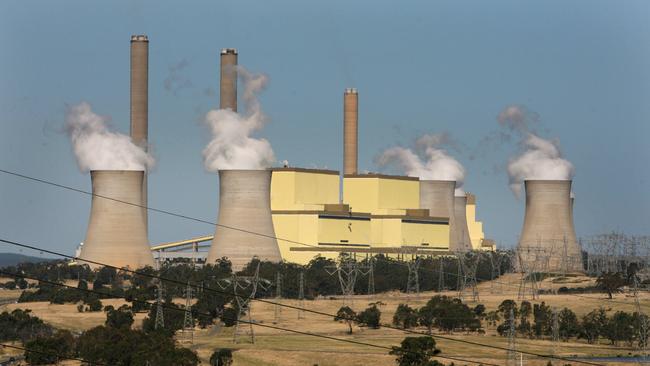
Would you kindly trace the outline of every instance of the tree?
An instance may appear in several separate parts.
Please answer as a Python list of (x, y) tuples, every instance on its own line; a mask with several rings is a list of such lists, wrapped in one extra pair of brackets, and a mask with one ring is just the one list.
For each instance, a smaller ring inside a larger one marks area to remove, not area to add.
[(632, 346), (635, 334), (634, 335), (635, 327), (634, 320), (632, 314), (618, 310), (607, 322), (607, 326), (605, 328), (605, 336), (614, 345), (618, 345), (619, 341), (624, 341), (630, 346)]
[(360, 313), (359, 313), (357, 318), (359, 323), (367, 326), (373, 329), (377, 329), (381, 327), (380, 321), (381, 315), (381, 311), (378, 309), (377, 304), (373, 304), (364, 310)]
[(586, 339), (588, 343), (592, 344), (598, 341), (599, 337), (605, 334), (608, 320), (605, 308), (600, 307), (599, 309), (594, 310), (587, 314), (583, 316), (582, 321), (582, 330), (579, 337)]
[(348, 334), (352, 334), (353, 330), (352, 329), (352, 325), (357, 318), (357, 316), (356, 312), (349, 307), (347, 306), (343, 306), (338, 310), (336, 315), (334, 318), (335, 321), (339, 321), (339, 322), (343, 321), (347, 323), (349, 328), (348, 333)]
[(92, 312), (101, 311), (103, 307), (101, 302), (98, 298), (94, 297), (93, 298), (87, 299), (86, 304), (88, 305), (87, 310), (88, 311)]
[(399, 304), (396, 310), (392, 321), (393, 325), (406, 329), (416, 326), (418, 322), (418, 315), (417, 311), (406, 304)]
[(69, 357), (74, 353), (75, 341), (71, 333), (66, 330), (59, 330), (54, 335), (45, 337), (39, 337), (28, 342), (25, 346), (25, 359), (28, 364), (33, 365), (56, 364), (60, 359)]
[(232, 349), (220, 349), (215, 351), (214, 351), (209, 360), (211, 366), (229, 366), (233, 364)]
[(396, 360), (399, 366), (439, 366), (443, 365), (436, 361), (431, 361), (431, 358), (440, 353), (440, 350), (436, 348), (436, 341), (431, 337), (424, 336), (420, 337), (406, 337), (401, 343), (401, 347), (394, 347), (390, 352), (391, 355), (397, 356)]
[(534, 304), (533, 309), (533, 316), (534, 320), (533, 327), (533, 332), (536, 337), (539, 338), (543, 335), (550, 335), (552, 328), (552, 318), (553, 314), (551, 308), (543, 302), (539, 304)]
[(558, 317), (559, 333), (560, 337), (566, 341), (570, 338), (578, 335), (580, 331), (580, 325), (574, 312), (568, 308), (564, 308), (563, 310), (558, 313)]
[(608, 294), (609, 299), (613, 299), (613, 293), (626, 284), (626, 281), (622, 274), (618, 272), (607, 272), (598, 277), (596, 281), (596, 285), (603, 290)]
[(125, 304), (119, 308), (115, 309), (111, 307), (107, 309), (107, 318), (104, 324), (108, 327), (119, 328), (130, 328), (134, 321), (133, 312)]

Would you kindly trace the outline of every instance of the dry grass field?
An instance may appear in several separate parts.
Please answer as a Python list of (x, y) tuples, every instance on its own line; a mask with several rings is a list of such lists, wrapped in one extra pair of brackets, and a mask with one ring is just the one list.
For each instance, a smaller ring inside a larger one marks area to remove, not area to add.
[[(197, 351), (205, 363), (215, 348), (234, 348), (235, 365), (321, 365), (389, 365), (394, 363), (394, 357), (387, 354), (386, 349), (347, 343), (258, 326), (254, 326), (255, 344), (248, 343), (246, 336), (241, 337), (241, 343), (233, 343), (233, 328), (222, 328), (217, 331), (213, 328), (197, 329), (194, 333), (194, 343), (185, 345)], [(298, 318), (298, 310), (283, 308), (275, 324), (275, 305), (253, 302), (252, 318), (261, 325), (269, 325), (341, 339), (388, 347), (398, 345), (407, 334), (402, 331), (383, 328), (377, 330), (355, 327), (352, 335), (346, 334), (347, 325), (333, 321), (332, 317), (304, 312), (302, 320)], [(488, 328), (485, 335), (457, 333), (451, 334), (434, 334), (442, 356), (466, 359), (483, 363), (504, 364), (506, 355), (505, 351), (465, 343), (453, 340), (467, 341), (507, 348), (507, 338), (498, 336), (494, 329)], [(78, 331), (102, 324), (106, 318), (104, 312), (90, 313), (78, 313), (75, 305), (52, 305), (48, 303), (4, 304), (3, 309), (29, 308), (38, 316), (55, 326)], [(580, 316), (602, 305), (605, 309), (634, 311), (634, 299), (625, 294), (617, 294), (613, 300), (608, 300), (605, 294), (565, 295), (543, 295), (537, 300), (527, 299), (533, 303), (544, 301), (548, 305), (560, 308), (568, 307)], [(434, 293), (421, 293), (419, 297), (394, 292), (377, 295), (373, 298), (358, 295), (353, 299), (351, 307), (357, 311), (366, 308), (370, 302), (381, 301), (382, 323), (389, 323), (398, 304), (407, 303), (413, 307), (422, 306)], [(480, 303), (484, 304), (488, 311), (493, 310), (505, 299), (517, 299), (519, 275), (509, 274), (499, 279), (497, 283), (483, 283), (479, 285)], [(589, 345), (584, 342), (561, 342), (555, 349), (558, 355), (570, 357), (625, 356), (635, 354), (635, 350), (622, 347), (613, 347), (603, 340), (599, 345)], [(517, 339), (517, 349), (548, 355), (553, 352), (553, 343), (545, 340)], [(561, 280), (547, 279), (540, 285), (544, 289), (565, 287), (583, 287), (594, 281), (585, 277), (570, 277)], [(342, 299), (319, 299), (305, 302), (304, 307), (333, 315), (342, 304)], [(525, 365), (546, 365), (548, 360), (524, 355)], [(643, 308), (650, 313), (650, 296), (646, 293), (642, 299)], [(118, 306), (125, 302), (120, 300), (104, 300), (104, 305)], [(140, 325), (144, 314), (137, 314), (136, 326)], [(298, 305), (294, 300), (280, 300), (285, 304)], [(451, 296), (455, 296), (456, 292), (446, 292)], [(439, 359), (447, 364), (452, 361)], [(442, 336), (450, 339), (442, 339), (436, 336)]]

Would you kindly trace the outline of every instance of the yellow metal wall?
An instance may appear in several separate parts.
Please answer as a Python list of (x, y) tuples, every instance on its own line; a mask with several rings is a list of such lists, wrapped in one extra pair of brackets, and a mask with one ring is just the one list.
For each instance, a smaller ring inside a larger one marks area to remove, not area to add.
[(391, 178), (387, 177), (367, 177), (356, 176), (352, 177), (345, 177), (343, 185), (344, 189), (343, 202), (350, 205), (351, 210), (355, 212), (363, 212), (370, 213), (374, 215), (404, 215), (406, 209), (415, 209), (419, 208), (419, 181), (417, 180)]
[(481, 249), (481, 243), (484, 237), (482, 222), (476, 220), (476, 204), (466, 204), (466, 216), (470, 239), (472, 244), (472, 248), (476, 250)]
[(449, 248), (449, 224), (416, 223), (410, 222), (405, 222), (400, 218), (373, 218), (371, 224), (371, 242), (373, 247), (419, 246), (424, 243), (429, 243), (428, 247), (445, 248)]
[(346, 244), (363, 245), (369, 246), (371, 243), (370, 239), (371, 233), (371, 220), (358, 220), (325, 218), (321, 217), (318, 221), (318, 239), (320, 243), (327, 244), (333, 244), (342, 245)]
[(339, 176), (335, 174), (289, 170), (274, 170), (272, 174), (271, 191), (271, 210), (322, 210), (325, 204), (339, 204)]

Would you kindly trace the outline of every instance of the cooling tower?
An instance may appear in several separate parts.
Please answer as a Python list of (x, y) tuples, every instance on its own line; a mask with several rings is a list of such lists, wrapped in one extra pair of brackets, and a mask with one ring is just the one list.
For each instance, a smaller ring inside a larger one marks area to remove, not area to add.
[(344, 94), (344, 139), (343, 143), (344, 149), (344, 175), (357, 174), (358, 150), (358, 96), (357, 89), (353, 88), (346, 88)]
[(449, 219), (449, 228), (450, 232), (449, 245), (450, 251), (455, 251), (460, 250), (455, 232), (455, 222), (454, 199), (455, 181), (429, 180), (420, 180), (420, 208), (429, 210), (429, 215), (433, 217), (443, 217)]
[(236, 49), (232, 48), (226, 48), (221, 50), (220, 61), (220, 109), (225, 109), (230, 108), (232, 111), (237, 112), (237, 65), (238, 54)]
[[(93, 195), (89, 222), (85, 240), (80, 253), (79, 262), (83, 264), (83, 259), (90, 260), (119, 267), (139, 268), (146, 265), (153, 266), (154, 262), (148, 243), (144, 219), (141, 208), (142, 196), (143, 171), (97, 170), (91, 171), (92, 189)], [(99, 265), (88, 263), (93, 268)]]
[(466, 213), (467, 197), (465, 195), (454, 197), (454, 228), (453, 233), (454, 237), (452, 242), (455, 244), (453, 250), (464, 252), (473, 250), (472, 248), (467, 221)]
[[(218, 224), (207, 258), (207, 263), (214, 263), (218, 258), (226, 257), (232, 262), (233, 270), (241, 270), (255, 255), (262, 260), (277, 262), (282, 260), (278, 244), (275, 238), (270, 205), (271, 170), (219, 170), (220, 195), (219, 202)], [(229, 228), (242, 229), (235, 230)]]
[[(130, 132), (132, 140), (135, 144), (147, 150), (148, 134), (148, 47), (149, 43), (147, 35), (131, 35), (130, 65), (130, 99), (131, 113), (130, 117), (131, 127)], [(147, 177), (145, 172), (142, 185), (142, 206), (147, 208), (148, 204)], [(145, 228), (148, 224), (148, 216), (147, 209), (143, 207), (143, 212), (145, 223)]]
[[(518, 249), (519, 255), (524, 266), (538, 270), (557, 271), (579, 271), (583, 269), (582, 264), (581, 249), (577, 241), (572, 216), (572, 208), (570, 195), (571, 189), (571, 180), (525, 180), (526, 198), (526, 207), (523, 227), (520, 238)], [(541, 263), (548, 263), (548, 268), (540, 268)]]

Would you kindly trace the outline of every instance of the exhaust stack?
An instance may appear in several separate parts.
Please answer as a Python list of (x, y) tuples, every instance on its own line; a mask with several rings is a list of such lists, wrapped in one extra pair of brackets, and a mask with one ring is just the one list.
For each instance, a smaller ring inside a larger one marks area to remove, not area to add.
[(270, 204), (271, 170), (219, 170), (219, 177), (220, 189), (218, 223), (212, 244), (207, 257), (207, 263), (215, 263), (218, 258), (227, 257), (231, 262), (234, 271), (241, 270), (255, 255), (261, 260), (278, 262), (282, 260), (273, 225)]
[[(534, 261), (538, 264), (537, 270), (558, 271), (583, 271), (580, 245), (577, 241), (572, 216), (572, 201), (570, 195), (572, 182), (568, 180), (525, 180), (526, 204), (524, 222), (518, 246), (519, 258), (527, 268), (532, 268)], [(548, 263), (548, 268), (539, 268), (540, 263)]]
[(356, 88), (346, 88), (344, 94), (344, 139), (343, 143), (344, 149), (344, 167), (343, 171), (345, 175), (357, 174), (358, 170), (357, 166), (358, 160), (358, 93)]
[[(147, 151), (148, 137), (148, 49), (149, 43), (147, 35), (131, 35), (130, 58), (130, 133), (132, 141), (138, 146)], [(148, 227), (148, 213), (146, 208), (148, 205), (148, 188), (147, 175), (145, 171), (142, 186), (142, 200), (141, 204), (145, 223), (145, 228)]]
[(220, 109), (226, 109), (230, 108), (233, 112), (237, 112), (237, 67), (238, 53), (236, 49), (232, 48), (225, 48), (221, 50), (220, 59), (221, 66), (220, 67)]
[(429, 215), (433, 217), (443, 217), (449, 219), (449, 251), (455, 251), (460, 250), (457, 243), (455, 231), (456, 227), (455, 222), (454, 199), (455, 181), (429, 180), (420, 180), (420, 208), (429, 210)]
[[(79, 256), (79, 262), (83, 264), (85, 259), (103, 263), (118, 267), (127, 267), (134, 269), (146, 266), (153, 266), (154, 262), (148, 243), (146, 227), (141, 207), (142, 199), (142, 184), (144, 175), (144, 171), (100, 170), (91, 171), (92, 193), (91, 211), (85, 240)], [(88, 263), (92, 269), (100, 266)]]
[(465, 195), (454, 197), (454, 214), (455, 218), (454, 237), (455, 248), (452, 250), (463, 252), (471, 251), (472, 249), (471, 239), (469, 233), (466, 214), (467, 197)]

